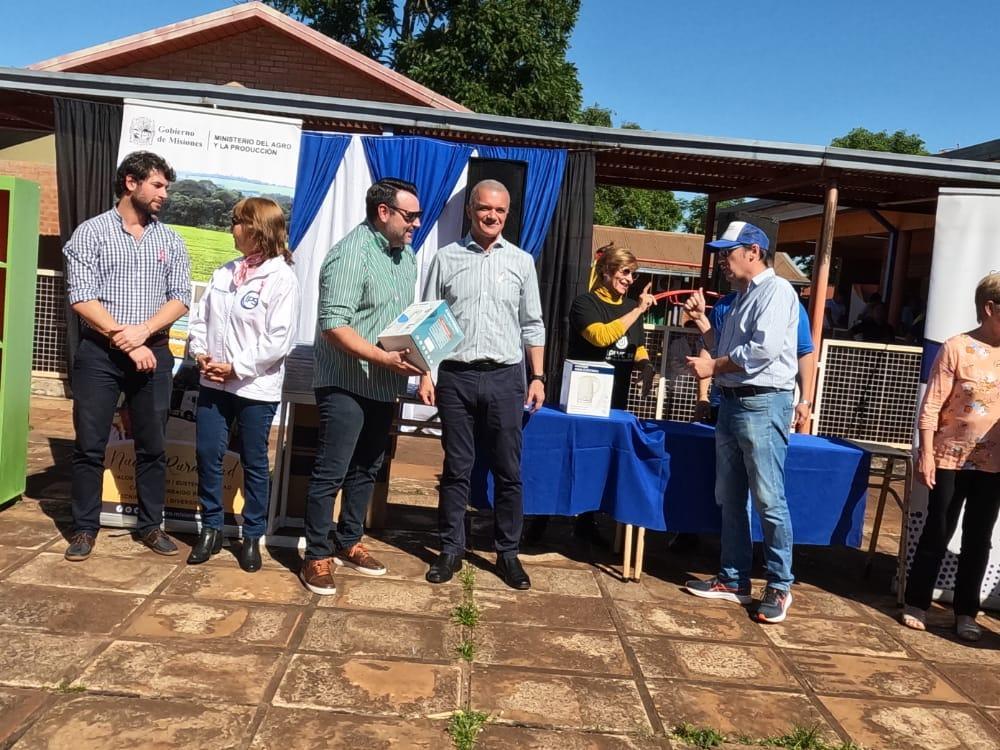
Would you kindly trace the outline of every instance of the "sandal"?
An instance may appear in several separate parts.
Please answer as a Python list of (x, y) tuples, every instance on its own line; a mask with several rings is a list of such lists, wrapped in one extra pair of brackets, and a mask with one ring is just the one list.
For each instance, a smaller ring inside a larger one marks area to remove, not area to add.
[(918, 608), (907, 605), (901, 615), (900, 620), (903, 625), (911, 629), (922, 631), (926, 631), (926, 611)]
[(956, 633), (959, 639), (969, 642), (975, 642), (980, 640), (982, 636), (982, 629), (976, 622), (975, 617), (965, 615), (956, 617)]

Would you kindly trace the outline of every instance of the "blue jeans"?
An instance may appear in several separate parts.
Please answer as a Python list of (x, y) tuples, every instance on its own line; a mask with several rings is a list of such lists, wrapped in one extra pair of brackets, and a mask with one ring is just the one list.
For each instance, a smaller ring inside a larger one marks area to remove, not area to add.
[(248, 399), (217, 389), (200, 387), (196, 418), (197, 434), (196, 447), (198, 470), (198, 488), (204, 526), (220, 530), (223, 525), (223, 461), (229, 442), (230, 427), (234, 422), (238, 425), (239, 449), (244, 476), (243, 537), (257, 539), (265, 534), (270, 488), (268, 445), (269, 432), (278, 404)]
[(764, 539), (767, 583), (777, 589), (787, 591), (793, 583), (792, 568), (793, 533), (784, 488), (784, 465), (787, 451), (792, 410), (792, 394), (790, 390), (743, 397), (723, 396), (716, 425), (716, 500), (722, 512), (720, 580), (749, 585), (752, 560), (752, 544), (748, 492), (761, 521)]
[(316, 457), (310, 480), (305, 511), (306, 560), (324, 559), (333, 555), (334, 550), (329, 539), (335, 498), (338, 491), (342, 491), (340, 516), (334, 531), (334, 543), (338, 551), (347, 550), (362, 539), (364, 528), (364, 520), (388, 443), (395, 406), (394, 402), (375, 401), (335, 387), (322, 387), (315, 390), (319, 419), (319, 431)]

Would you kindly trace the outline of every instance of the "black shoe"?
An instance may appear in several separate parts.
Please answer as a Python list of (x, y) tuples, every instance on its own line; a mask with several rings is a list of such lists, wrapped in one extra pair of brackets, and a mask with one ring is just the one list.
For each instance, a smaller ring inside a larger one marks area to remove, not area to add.
[(461, 570), (463, 564), (463, 560), (461, 556), (442, 553), (438, 557), (432, 564), (425, 576), (426, 581), (435, 584), (441, 584), (451, 580), (453, 574)]
[(96, 542), (96, 538), (94, 534), (89, 532), (75, 532), (71, 538), (69, 547), (66, 550), (64, 555), (66, 560), (75, 562), (87, 559), (91, 553)]
[(497, 572), (499, 576), (509, 587), (519, 590), (529, 590), (531, 585), (530, 579), (516, 555), (507, 555), (505, 556), (498, 556), (496, 566)]
[(254, 572), (260, 569), (262, 564), (259, 546), (260, 538), (244, 538), (242, 546), (239, 555), (239, 564), (242, 569), (247, 572)]
[(221, 551), (223, 543), (223, 535), (222, 530), (204, 526), (196, 543), (193, 547), (187, 559), (187, 564), (194, 565), (203, 563), (210, 559), (210, 557), (217, 554)]
[(179, 551), (174, 542), (158, 527), (155, 527), (144, 534), (140, 536), (140, 541), (152, 550), (158, 554), (169, 556), (177, 555)]

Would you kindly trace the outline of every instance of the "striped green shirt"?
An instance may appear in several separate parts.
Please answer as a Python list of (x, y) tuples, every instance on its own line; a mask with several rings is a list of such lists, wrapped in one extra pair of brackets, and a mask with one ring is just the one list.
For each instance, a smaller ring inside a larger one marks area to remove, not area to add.
[(314, 388), (334, 386), (373, 400), (390, 402), (406, 390), (407, 378), (389, 370), (351, 356), (330, 344), (323, 335), (324, 331), (343, 326), (350, 326), (363, 338), (374, 344), (380, 332), (414, 301), (416, 262), (411, 248), (390, 249), (386, 238), (365, 220), (327, 252), (320, 272), (315, 359)]

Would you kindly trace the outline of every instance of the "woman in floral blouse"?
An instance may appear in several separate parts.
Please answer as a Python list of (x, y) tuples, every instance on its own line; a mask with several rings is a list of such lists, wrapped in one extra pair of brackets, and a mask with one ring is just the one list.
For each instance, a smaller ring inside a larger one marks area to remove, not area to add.
[(902, 624), (922, 631), (939, 568), (964, 502), (961, 548), (953, 601), (958, 637), (973, 642), (982, 636), (976, 621), (980, 604), (980, 588), (988, 565), (993, 527), (1000, 510), (1000, 273), (992, 273), (980, 281), (974, 294), (979, 327), (946, 340), (934, 361), (918, 423), (920, 442), (917, 478), (930, 489), (926, 520), (915, 554), (907, 584)]

